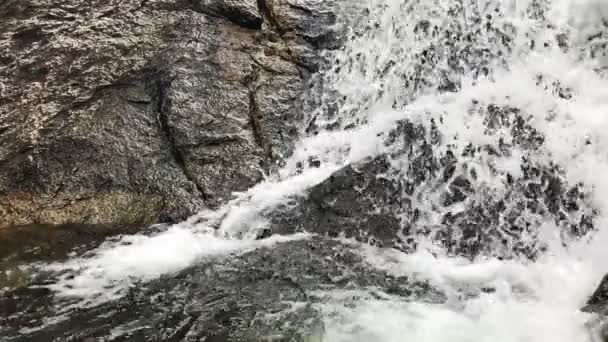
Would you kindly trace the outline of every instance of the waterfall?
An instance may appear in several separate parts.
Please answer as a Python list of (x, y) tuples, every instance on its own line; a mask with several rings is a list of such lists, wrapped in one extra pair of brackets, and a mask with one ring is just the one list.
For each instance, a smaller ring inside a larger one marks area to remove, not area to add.
[(49, 287), (59, 295), (83, 297), (89, 306), (120, 298), (130, 286), (182, 270), (203, 260), (219, 257), (231, 258), (259, 248), (274, 248), (277, 244), (309, 239), (320, 234), (313, 227), (264, 239), (260, 233), (272, 225), (275, 212), (287, 210), (314, 188), (348, 166), (357, 170), (374, 160), (382, 160), (388, 166), (370, 176), (392, 184), (395, 208), (377, 208), (379, 215), (392, 216), (399, 222), (390, 246), (376, 244), (355, 236), (329, 237), (350, 246), (368, 266), (394, 276), (423, 281), (446, 295), (442, 303), (404, 298), (384, 289), (342, 288), (315, 293), (321, 300), (312, 305), (322, 313), (325, 328), (324, 341), (456, 341), (554, 342), (593, 341), (587, 326), (589, 315), (579, 311), (605, 272), (608, 200), (608, 87), (607, 70), (608, 3), (601, 0), (343, 0), (343, 47), (324, 53), (325, 66), (315, 80), (316, 106), (300, 123), (300, 138), (283, 166), (261, 183), (238, 195), (228, 204), (152, 234), (132, 235), (110, 241), (82, 256), (41, 268), (61, 275)]

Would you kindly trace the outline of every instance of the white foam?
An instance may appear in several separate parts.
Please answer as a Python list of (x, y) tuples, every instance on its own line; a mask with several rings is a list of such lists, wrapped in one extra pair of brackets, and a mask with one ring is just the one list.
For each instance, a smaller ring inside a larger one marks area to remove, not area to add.
[(352, 341), (366, 341), (401, 342), (407, 341), (428, 342), (448, 341), (463, 342), (477, 341), (482, 342), (531, 342), (546, 341), (569, 342), (573, 341), (590, 342), (590, 336), (585, 327), (586, 315), (556, 306), (543, 306), (507, 297), (503, 299), (493, 295), (484, 295), (466, 303), (466, 307), (459, 312), (440, 305), (417, 303), (408, 303), (398, 298), (389, 298), (385, 300), (367, 299), (360, 301), (356, 307), (345, 307), (343, 303), (337, 302), (325, 306), (324, 310), (329, 318), (326, 323), (326, 340), (333, 342)]
[(104, 244), (85, 257), (72, 259), (66, 262), (53, 264), (46, 266), (47, 270), (66, 272), (58, 283), (50, 287), (60, 295), (93, 298), (97, 301), (115, 298), (124, 294), (123, 290), (138, 282), (151, 280), (166, 274), (175, 273), (203, 259), (208, 259), (246, 252), (257, 248), (269, 247), (277, 243), (309, 238), (308, 234), (297, 234), (287, 237), (278, 235), (260, 241), (250, 240), (228, 239), (211, 232), (201, 232), (191, 228), (177, 225), (162, 233), (154, 236), (130, 235), (122, 237), (119, 241)]
[[(575, 341), (592, 342), (588, 325), (591, 316), (580, 311), (587, 298), (597, 285), (603, 273), (586, 260), (579, 258), (578, 253), (559, 248), (535, 262), (509, 261), (482, 258), (472, 261), (461, 258), (446, 257), (434, 248), (424, 249), (409, 255), (393, 250), (380, 249), (352, 242), (353, 249), (359, 251), (369, 265), (397, 276), (407, 276), (410, 280), (427, 281), (448, 296), (447, 303), (433, 304), (413, 302), (374, 291), (374, 295), (338, 291), (323, 294), (331, 299), (319, 306), (326, 316), (327, 340), (332, 342), (349, 341), (417, 341), (421, 342), (454, 341), (502, 341), (506, 342)], [(481, 288), (492, 288), (495, 292), (483, 293)], [(465, 293), (473, 293), (473, 297), (466, 297)]]
[[(602, 216), (594, 222), (599, 231), (589, 240), (570, 241), (566, 249), (562, 244), (562, 237), (553, 223), (545, 222), (539, 227), (542, 240), (550, 250), (537, 261), (505, 260), (482, 258), (474, 261), (446, 256), (441, 249), (425, 241), (419, 241), (421, 248), (411, 255), (354, 244), (370, 265), (394, 274), (427, 281), (447, 294), (449, 299), (447, 304), (410, 303), (381, 293), (367, 296), (342, 292), (329, 294), (332, 300), (320, 306), (326, 315), (327, 341), (409, 341), (426, 342), (449, 341), (535, 342), (542, 341), (592, 341), (587, 324), (590, 316), (579, 311), (606, 271), (608, 228), (606, 218), (608, 211), (608, 115), (608, 80), (593, 69), (608, 65), (608, 58), (586, 59), (587, 39), (608, 17), (608, 0), (557, 0), (541, 2), (550, 8), (548, 19), (552, 26), (530, 18), (526, 10), (532, 0), (464, 2), (488, 7), (496, 19), (513, 26), (517, 32), (512, 55), (507, 58), (507, 68), (497, 68), (486, 78), (461, 77), (462, 87), (457, 93), (439, 94), (432, 92), (418, 94), (401, 113), (401, 118), (423, 123), (430, 117), (443, 117), (439, 129), (444, 136), (455, 138), (447, 143), (460, 149), (470, 143), (496, 145), (501, 133), (486, 136), (481, 116), (470, 115), (472, 100), (486, 105), (491, 103), (519, 108), (530, 116), (529, 124), (545, 136), (545, 145), (539, 154), (528, 156), (544, 162), (553, 161), (562, 167), (570, 184), (583, 182), (592, 193), (593, 203)], [(362, 56), (352, 69), (343, 68), (339, 74), (329, 77), (339, 92), (349, 98), (348, 108), (374, 108), (374, 102), (387, 103), (404, 93), (397, 72), (380, 76), (372, 71), (392, 59), (404, 70), (411, 64), (409, 51), (418, 51), (426, 43), (395, 34), (400, 29), (409, 32), (421, 17), (441, 26), (445, 10), (451, 2), (410, 2), (415, 10), (405, 10), (401, 1), (369, 0), (370, 20), (378, 25), (377, 31), (357, 37), (337, 56), (345, 60), (357, 54)], [(495, 160), (483, 155), (476, 162), (481, 170), (491, 163), (500, 170), (517, 176), (522, 156), (521, 150), (511, 156)], [(568, 32), (575, 47), (565, 54), (556, 44), (546, 48), (528, 49), (533, 38), (539, 46), (544, 41), (554, 41), (557, 33)], [(536, 83), (539, 74), (570, 89), (574, 97), (564, 100)], [(483, 183), (497, 191), (504, 185), (490, 172), (483, 174)], [(358, 111), (359, 119), (382, 120), (385, 111)], [(413, 204), (419, 207), (430, 206), (433, 193), (428, 193), (425, 200)], [(476, 297), (462, 298), (462, 291), (477, 289)], [(499, 19), (491, 10), (496, 4), (504, 9)], [(492, 293), (481, 292), (483, 287), (495, 289)], [(398, 165), (407, 166), (407, 159)]]
[(253, 233), (257, 228), (264, 227), (266, 223), (264, 219), (260, 216), (264, 211), (272, 209), (278, 205), (284, 203), (291, 197), (297, 195), (302, 195), (306, 189), (320, 182), (329, 176), (336, 170), (336, 166), (329, 165), (322, 168), (313, 168), (305, 170), (303, 173), (291, 176), (281, 180), (271, 180), (261, 183), (242, 194), (235, 200), (226, 205), (223, 209), (226, 213), (221, 223), (220, 231), (231, 236), (238, 235), (247, 237), (247, 233)]

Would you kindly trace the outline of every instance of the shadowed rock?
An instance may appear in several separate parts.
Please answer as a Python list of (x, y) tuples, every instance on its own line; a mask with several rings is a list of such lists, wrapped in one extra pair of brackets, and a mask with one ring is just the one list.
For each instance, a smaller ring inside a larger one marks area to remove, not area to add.
[(608, 275), (606, 275), (601, 281), (598, 287), (588, 300), (585, 306), (581, 311), (604, 315), (608, 314)]
[(197, 7), (202, 11), (215, 15), (223, 16), (232, 21), (244, 27), (255, 29), (259, 29), (262, 27), (263, 19), (258, 7), (258, 3), (257, 0), (200, 0)]
[(316, 46), (327, 46), (335, 43), (335, 27), (332, 26), (337, 22), (335, 10), (335, 3), (325, 1), (309, 0), (260, 0), (271, 24), (280, 34), (285, 36), (294, 35), (301, 36), (307, 41)]

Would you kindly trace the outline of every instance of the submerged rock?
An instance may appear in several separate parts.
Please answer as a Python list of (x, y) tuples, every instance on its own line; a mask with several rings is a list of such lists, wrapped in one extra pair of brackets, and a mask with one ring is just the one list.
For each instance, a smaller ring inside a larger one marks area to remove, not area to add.
[[(318, 60), (314, 36), (332, 22), (332, 2), (324, 2), (322, 14), (318, 5), (305, 3), (282, 11), (283, 2), (272, 3), (272, 20), (266, 20), (271, 7), (258, 8), (258, 1), (206, 0), (197, 1), (131, 0), (116, 2), (72, 0), (68, 1), (28, 1), (5, 1), (0, 8), (0, 227), (36, 223), (64, 224), (69, 223), (143, 225), (154, 222), (180, 220), (205, 207), (213, 207), (230, 198), (232, 192), (246, 189), (260, 180), (265, 171), (288, 150), (295, 134), (294, 121), (301, 111), (300, 96)], [(279, 29), (272, 22), (289, 22)], [(297, 34), (287, 36), (286, 30)]]
[[(93, 307), (81, 309), (69, 309), (70, 299), (52, 299), (52, 294), (43, 289), (25, 288), (0, 294), (0, 326), (8, 341), (101, 339), (109, 341), (141, 340), (150, 341), (219, 341), (225, 342), (278, 341), (317, 342), (323, 337), (323, 320), (319, 308), (333, 291), (355, 291), (359, 296), (367, 291), (371, 297), (377, 291), (384, 291), (405, 300), (413, 300), (431, 303), (443, 303), (447, 297), (427, 283), (389, 274), (367, 265), (361, 256), (351, 246), (327, 239), (315, 238), (311, 240), (282, 243), (269, 249), (261, 249), (238, 256), (208, 260), (174, 275), (168, 275), (154, 281), (131, 287), (124, 298)], [(43, 323), (46, 317), (58, 317), (59, 321)], [(37, 306), (28, 309), (35, 300)]]

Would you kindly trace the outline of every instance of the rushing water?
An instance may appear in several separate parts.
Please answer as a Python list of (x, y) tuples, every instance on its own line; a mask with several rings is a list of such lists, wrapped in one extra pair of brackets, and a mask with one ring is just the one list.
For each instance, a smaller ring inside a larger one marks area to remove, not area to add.
[[(608, 81), (605, 71), (608, 66), (608, 0), (356, 0), (345, 4), (355, 16), (343, 49), (326, 53), (330, 64), (322, 77), (324, 87), (319, 109), (302, 123), (302, 137), (283, 168), (218, 211), (206, 212), (155, 235), (132, 235), (108, 242), (84, 256), (39, 268), (66, 273), (49, 287), (59, 295), (83, 297), (83, 306), (119, 298), (134, 281), (147, 281), (175, 272), (202, 260), (271, 246), (282, 242), (310, 238), (310, 235), (276, 236), (266, 240), (255, 241), (255, 231), (266, 224), (263, 214), (324, 180), (339, 168), (399, 148), (385, 144), (386, 134), (404, 119), (439, 131), (443, 138), (432, 151), (438, 155), (449, 150), (461, 155), (470, 145), (511, 146), (507, 154), (480, 153), (460, 160), (456, 168), (475, 165), (475, 192), (498, 196), (510, 190), (505, 177), (521, 177), (525, 162), (558, 166), (569, 184), (582, 184), (588, 208), (593, 209), (593, 231), (570, 235), (554, 222), (524, 211), (536, 225), (527, 234), (538, 254), (531, 260), (511, 251), (479, 254), (473, 260), (452, 254), (425, 236), (416, 236), (418, 248), (412, 254), (357, 244), (355, 249), (369, 265), (397, 276), (404, 275), (429, 282), (448, 296), (444, 304), (411, 301), (382, 291), (371, 293), (361, 290), (319, 292), (325, 300), (314, 305), (322, 312), (325, 329), (324, 341), (447, 341), (578, 342), (593, 341), (587, 324), (591, 317), (579, 311), (608, 268), (607, 229), (608, 189)], [(515, 108), (525, 114), (526, 124), (544, 136), (542, 146), (535, 148), (516, 143), (504, 128), (490, 130), (481, 109), (491, 105)], [(422, 223), (432, 228), (444, 213), (436, 204), (440, 193), (433, 184), (422, 184), (412, 198), (414, 205), (423, 215)], [(410, 161), (407, 155), (392, 153), (392, 177), (407, 178)], [(312, 156), (322, 165), (306, 166)]]

